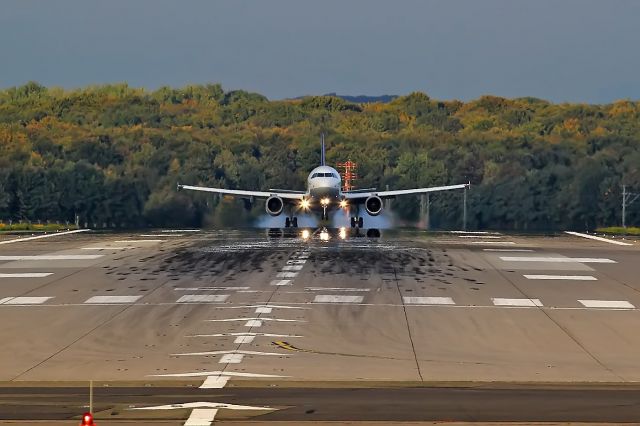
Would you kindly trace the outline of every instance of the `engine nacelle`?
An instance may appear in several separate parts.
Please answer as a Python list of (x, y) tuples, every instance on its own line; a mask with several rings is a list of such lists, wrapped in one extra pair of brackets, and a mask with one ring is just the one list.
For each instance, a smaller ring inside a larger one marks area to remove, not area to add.
[(272, 216), (277, 216), (281, 214), (284, 207), (284, 203), (281, 197), (275, 196), (271, 196), (266, 200), (265, 207), (267, 213)]
[(365, 208), (367, 212), (370, 216), (376, 216), (380, 214), (383, 208), (383, 203), (381, 198), (375, 195), (367, 198), (365, 202)]

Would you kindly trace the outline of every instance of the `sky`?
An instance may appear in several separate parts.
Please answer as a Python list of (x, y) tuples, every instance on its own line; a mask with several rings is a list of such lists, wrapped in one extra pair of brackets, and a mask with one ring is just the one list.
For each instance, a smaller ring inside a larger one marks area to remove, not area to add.
[(531, 96), (558, 102), (606, 103), (619, 99), (640, 99), (640, 0), (319, 0), (3, 0), (0, 9), (0, 87), (7, 88), (32, 80), (48, 86), (72, 88), (93, 84), (127, 82), (132, 86), (153, 89), (166, 85), (175, 86), (198, 83), (221, 83), (225, 90), (240, 89), (259, 92), (273, 99), (334, 92), (345, 95), (407, 94), (419, 90), (434, 98), (469, 100), (488, 94), (509, 97)]

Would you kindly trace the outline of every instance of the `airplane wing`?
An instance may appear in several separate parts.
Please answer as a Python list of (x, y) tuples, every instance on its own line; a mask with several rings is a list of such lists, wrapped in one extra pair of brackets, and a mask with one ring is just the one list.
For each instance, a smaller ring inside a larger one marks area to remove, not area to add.
[(300, 192), (270, 191), (272, 192), (262, 191), (234, 190), (228, 189), (205, 187), (185, 185), (178, 184), (178, 190), (182, 189), (206, 192), (214, 193), (233, 196), (241, 198), (268, 198), (272, 196), (277, 196), (283, 199), (301, 200), (305, 194), (304, 192)]
[(381, 191), (361, 192), (347, 192), (343, 193), (346, 199), (351, 200), (363, 200), (371, 196), (377, 196), (381, 198), (392, 198), (400, 195), (419, 194), (444, 191), (457, 189), (461, 189), (470, 187), (470, 184), (457, 184), (459, 185), (454, 185), (412, 189), (402, 190)]

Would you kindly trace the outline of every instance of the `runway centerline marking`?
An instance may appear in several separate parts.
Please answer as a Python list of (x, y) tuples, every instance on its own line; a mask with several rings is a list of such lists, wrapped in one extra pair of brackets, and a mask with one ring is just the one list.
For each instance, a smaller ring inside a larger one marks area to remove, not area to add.
[(451, 297), (430, 297), (408, 296), (403, 296), (403, 300), (405, 304), (428, 305), (455, 305), (455, 303)]
[(314, 299), (314, 303), (322, 303), (326, 302), (341, 303), (360, 303), (364, 300), (364, 296), (340, 295), (316, 295)]
[(198, 408), (192, 410), (191, 414), (187, 420), (184, 424), (184, 426), (210, 426), (213, 422), (218, 411), (218, 409)]
[(170, 354), (173, 356), (200, 356), (223, 355), (229, 355), (238, 354), (245, 355), (268, 356), (284, 356), (284, 354), (271, 352), (252, 351), (246, 350), (222, 350), (220, 351), (208, 351), (200, 352), (182, 353)]
[(37, 297), (21, 296), (19, 297), (11, 297), (0, 300), (0, 304), (5, 305), (29, 305), (42, 304), (54, 297)]
[(577, 232), (565, 231), (566, 234), (594, 240), (622, 246), (634, 246), (632, 245), (634, 244), (625, 242), (617, 241), (610, 239)]
[(79, 229), (81, 230), (76, 230), (61, 232), (52, 233), (43, 235), (27, 237), (23, 238), (14, 239), (12, 240), (0, 241), (0, 245), (29, 241), (58, 236), (67, 235), (84, 232), (90, 231), (90, 229)]
[(49, 276), (53, 274), (54, 273), (45, 272), (47, 273), (0, 273), (0, 278), (41, 278)]
[(281, 270), (284, 271), (299, 271), (305, 266), (300, 264), (296, 264), (294, 265), (287, 265), (283, 266)]
[(276, 274), (277, 279), (278, 278), (295, 278), (298, 274), (298, 272), (280, 272)]
[(230, 378), (229, 376), (208, 376), (199, 388), (202, 389), (220, 389), (225, 387)]
[(507, 306), (528, 307), (539, 307), (543, 306), (539, 299), (517, 298), (492, 298), (493, 304), (497, 306)]
[(257, 373), (235, 372), (213, 371), (200, 371), (198, 372), (174, 373), (148, 375), (148, 377), (192, 377), (215, 376), (244, 377), (253, 378), (285, 378), (289, 376), (267, 374)]
[(87, 304), (119, 304), (134, 303), (143, 297), (140, 295), (136, 295), (134, 296), (94, 296), (88, 299), (83, 303)]
[(223, 364), (236, 364), (241, 363), (245, 355), (241, 354), (226, 354), (221, 357), (221, 358), (218, 362), (218, 363)]
[(229, 295), (222, 295), (218, 294), (214, 295), (204, 294), (198, 294), (196, 295), (185, 295), (181, 297), (177, 300), (177, 303), (189, 303), (212, 302), (222, 302), (226, 301), (229, 297)]
[(291, 280), (272, 280), (270, 283), (270, 285), (277, 286), (283, 286), (292, 285), (291, 282)]
[(605, 308), (628, 309), (635, 309), (634, 305), (627, 301), (603, 300), (578, 300), (582, 305), (588, 308)]
[(564, 280), (587, 281), (597, 281), (597, 278), (592, 276), (586, 275), (533, 275), (525, 274), (524, 277), (530, 280)]
[(559, 257), (546, 257), (542, 256), (538, 257), (527, 257), (505, 256), (501, 256), (500, 259), (506, 262), (537, 262), (560, 263), (618, 263), (615, 261), (610, 259), (604, 258), (581, 258)]

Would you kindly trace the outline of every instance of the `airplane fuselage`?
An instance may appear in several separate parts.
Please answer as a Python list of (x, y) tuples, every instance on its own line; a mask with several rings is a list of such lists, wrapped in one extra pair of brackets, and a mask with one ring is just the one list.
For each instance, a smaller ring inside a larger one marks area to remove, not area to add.
[(339, 173), (333, 168), (329, 166), (319, 166), (312, 170), (309, 175), (307, 181), (307, 193), (312, 203), (319, 203), (326, 198), (332, 204), (341, 198), (341, 179)]

